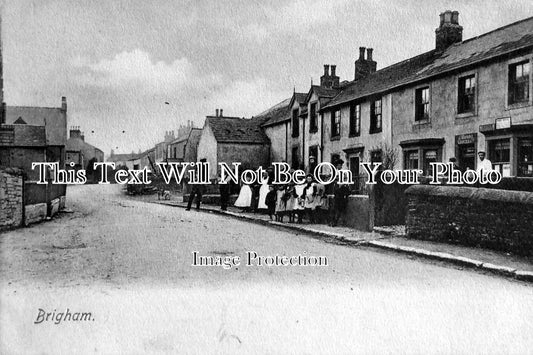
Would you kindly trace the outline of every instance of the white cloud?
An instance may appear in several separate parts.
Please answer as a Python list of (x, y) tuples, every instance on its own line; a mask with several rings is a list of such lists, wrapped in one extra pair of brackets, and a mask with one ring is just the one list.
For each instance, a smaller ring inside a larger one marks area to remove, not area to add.
[(194, 77), (194, 68), (187, 58), (183, 58), (177, 59), (171, 63), (167, 63), (163, 61), (153, 61), (150, 54), (138, 49), (129, 52), (125, 51), (118, 54), (112, 59), (103, 59), (95, 63), (90, 62), (84, 58), (74, 58), (71, 62), (72, 66), (79, 69), (78, 78), (82, 83), (95, 86), (106, 87), (142, 86), (149, 91), (166, 91), (180, 88), (190, 84), (190, 80)]
[(214, 96), (211, 100), (216, 106), (224, 109), (225, 114), (249, 117), (257, 114), (290, 96), (291, 92), (284, 92), (274, 89), (272, 84), (263, 78), (259, 78), (252, 81), (235, 81)]

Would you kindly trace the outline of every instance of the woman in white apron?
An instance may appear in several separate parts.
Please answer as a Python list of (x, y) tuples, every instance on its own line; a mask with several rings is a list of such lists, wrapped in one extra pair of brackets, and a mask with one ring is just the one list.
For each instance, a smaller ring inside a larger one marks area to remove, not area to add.
[(239, 207), (242, 208), (242, 212), (243, 212), (250, 208), (251, 204), (252, 196), (252, 192), (250, 186), (246, 184), (243, 184), (240, 190), (239, 195), (234, 205), (235, 207)]

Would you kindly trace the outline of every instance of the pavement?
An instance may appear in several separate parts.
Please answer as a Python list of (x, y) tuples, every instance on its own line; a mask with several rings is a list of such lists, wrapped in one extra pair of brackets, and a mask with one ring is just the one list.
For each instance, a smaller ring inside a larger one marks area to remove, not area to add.
[[(363, 231), (341, 226), (334, 227), (323, 224), (276, 222), (271, 220), (267, 214), (259, 213), (243, 212), (240, 208), (230, 207), (225, 212), (218, 206), (202, 204), (201, 211), (220, 214), (251, 222), (305, 233), (323, 238), (338, 244), (348, 244), (381, 249), (399, 253), (413, 255), (424, 258), (438, 260), (525, 281), (533, 282), (533, 257), (525, 257), (476, 247), (472, 247), (406, 238), (405, 226), (394, 226), (374, 227), (372, 232)], [(173, 195), (170, 200), (160, 200), (154, 195), (141, 197), (146, 201), (171, 206), (185, 208), (187, 204), (181, 201), (182, 195)]]

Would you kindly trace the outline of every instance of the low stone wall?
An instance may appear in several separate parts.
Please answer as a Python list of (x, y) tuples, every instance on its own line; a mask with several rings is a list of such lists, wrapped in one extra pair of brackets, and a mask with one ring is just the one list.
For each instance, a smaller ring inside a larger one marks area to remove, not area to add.
[(11, 168), (0, 169), (0, 230), (2, 230), (17, 227), (23, 224), (23, 187), (24, 183), (22, 170)]
[(406, 221), (406, 227), (407, 237), (411, 238), (458, 243), (464, 245), (486, 247), (491, 249), (523, 255), (533, 255), (533, 193), (529, 192), (479, 188), (423, 185), (410, 186), (406, 191), (408, 198), (408, 211)]
[[(349, 195), (347, 206), (345, 211), (342, 215), (339, 223), (344, 226), (366, 231), (372, 231), (374, 224), (374, 220), (370, 206), (370, 201), (369, 196), (363, 195)], [(333, 204), (333, 196), (329, 196), (329, 203)]]
[(25, 206), (25, 224), (28, 225), (30, 224), (39, 222), (47, 218), (47, 204), (45, 203), (39, 203), (37, 204), (29, 205)]

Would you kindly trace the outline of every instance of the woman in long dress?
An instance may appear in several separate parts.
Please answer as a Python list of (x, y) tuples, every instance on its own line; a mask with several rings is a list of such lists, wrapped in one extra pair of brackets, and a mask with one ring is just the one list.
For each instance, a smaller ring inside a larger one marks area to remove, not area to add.
[(240, 190), (239, 195), (234, 205), (236, 207), (241, 207), (244, 211), (250, 208), (251, 204), (252, 196), (252, 192), (250, 186), (246, 184), (243, 184)]
[(259, 192), (259, 197), (257, 209), (259, 210), (262, 209), (268, 209), (268, 207), (266, 203), (266, 197), (269, 191), (268, 177), (268, 173), (264, 173), (263, 176), (263, 181), (260, 187)]

